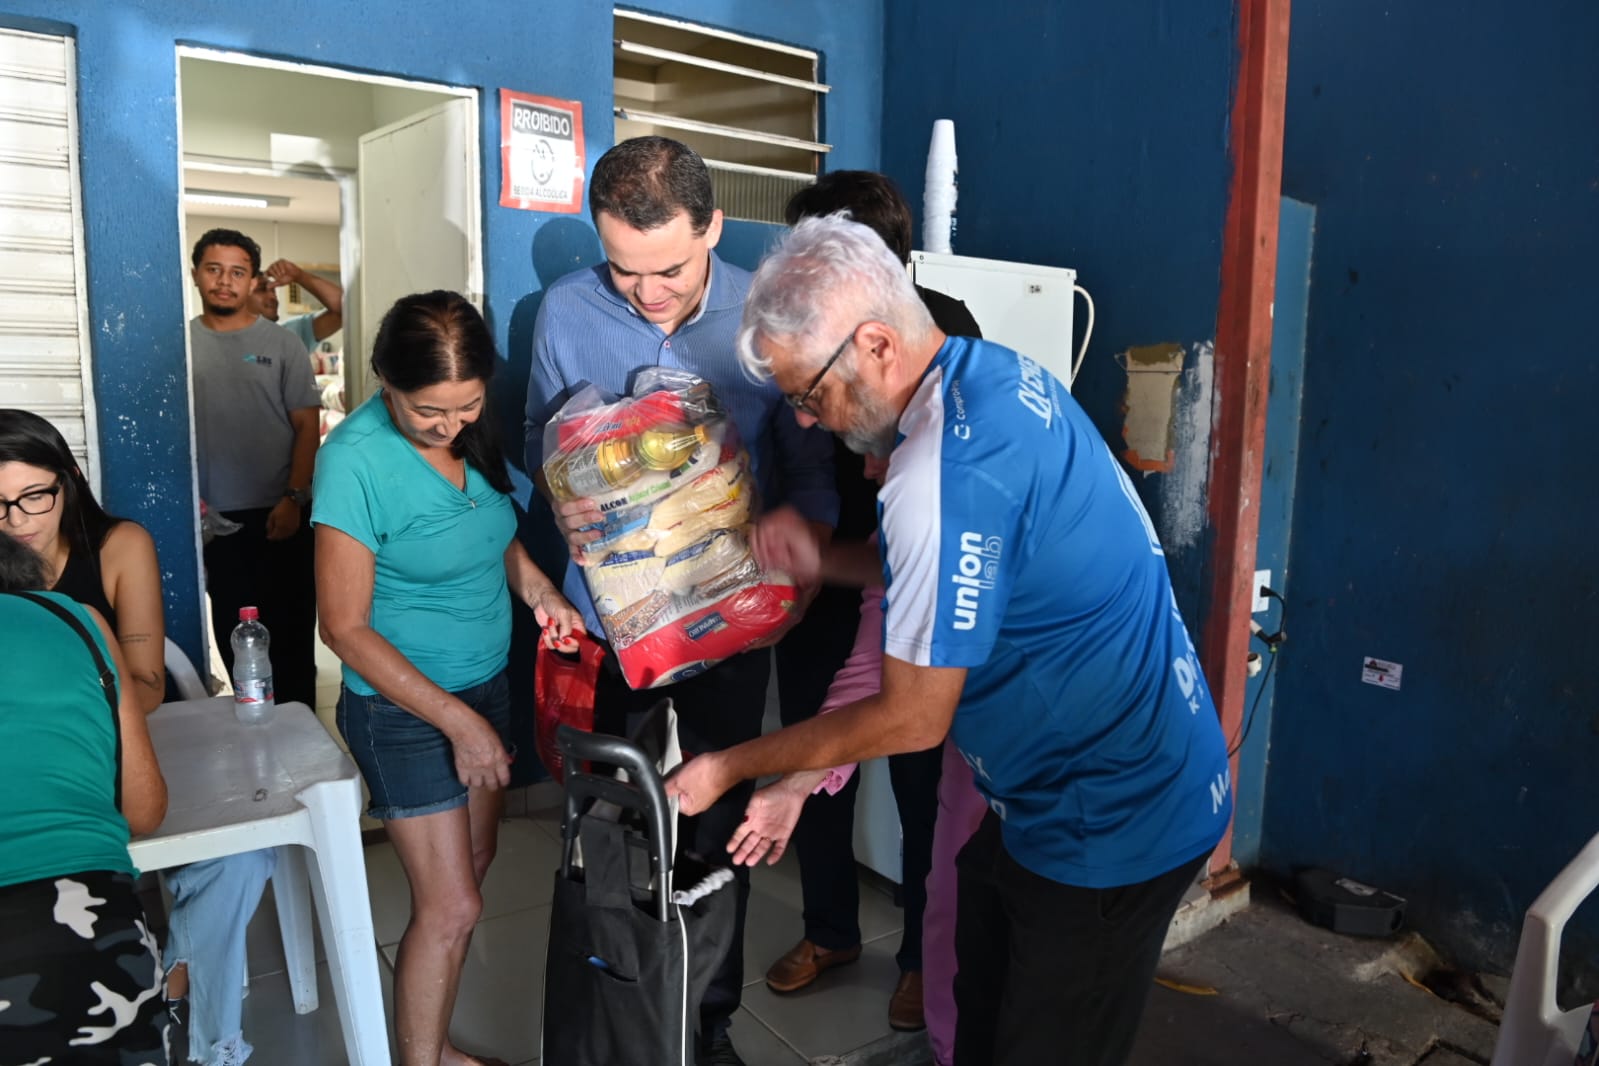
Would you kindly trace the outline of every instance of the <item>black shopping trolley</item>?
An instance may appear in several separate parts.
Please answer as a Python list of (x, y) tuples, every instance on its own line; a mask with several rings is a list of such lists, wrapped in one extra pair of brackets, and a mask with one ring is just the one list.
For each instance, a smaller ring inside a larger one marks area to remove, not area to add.
[[(586, 733), (562, 725), (556, 739), (566, 761), (562, 864), (556, 876), (545, 976), (541, 1062), (551, 1066), (693, 1066), (699, 1006), (711, 978), (732, 944), (736, 898), (730, 869), (714, 870), (692, 855), (673, 855), (672, 815), (657, 766), (641, 745), (620, 738)], [(579, 771), (590, 763), (607, 764), (626, 770), (629, 781)]]

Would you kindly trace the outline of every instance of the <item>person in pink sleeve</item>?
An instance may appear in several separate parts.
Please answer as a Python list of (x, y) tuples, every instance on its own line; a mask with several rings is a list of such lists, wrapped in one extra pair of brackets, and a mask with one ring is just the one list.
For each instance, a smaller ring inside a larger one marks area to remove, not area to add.
[(942, 773), (938, 789), (938, 812), (934, 831), (932, 861), (927, 881), (927, 900), (923, 919), (924, 1008), (929, 1039), (937, 1066), (953, 1066), (957, 1015), (954, 984), (957, 969), (955, 943), (957, 904), (956, 856), (975, 832), (989, 808), (975, 786), (971, 770), (952, 741), (946, 739), (943, 746)]

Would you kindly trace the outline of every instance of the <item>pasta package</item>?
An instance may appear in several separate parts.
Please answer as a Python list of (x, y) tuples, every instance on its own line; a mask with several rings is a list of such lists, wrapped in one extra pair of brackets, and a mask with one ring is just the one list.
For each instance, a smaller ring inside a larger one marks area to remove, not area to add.
[(584, 548), (584, 578), (600, 619), (630, 687), (645, 689), (682, 680), (748, 648), (787, 625), (798, 608), (796, 587), (785, 573), (762, 570), (749, 549), (749, 528), (760, 507), (754, 477), (736, 427), (707, 382), (678, 369), (650, 368), (638, 373), (631, 396), (616, 399), (590, 385), (573, 396), (544, 428), (544, 475), (549, 494), (558, 502), (584, 498), (593, 501), (602, 518), (587, 528), (599, 535)]

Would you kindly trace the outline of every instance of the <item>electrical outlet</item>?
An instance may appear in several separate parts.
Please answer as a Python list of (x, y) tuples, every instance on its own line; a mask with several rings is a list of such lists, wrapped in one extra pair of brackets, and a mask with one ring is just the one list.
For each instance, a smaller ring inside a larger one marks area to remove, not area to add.
[(1268, 597), (1261, 591), (1263, 587), (1270, 587), (1272, 576), (1271, 570), (1256, 570), (1254, 574), (1254, 583), (1252, 589), (1252, 613), (1260, 613), (1266, 611), (1269, 605)]

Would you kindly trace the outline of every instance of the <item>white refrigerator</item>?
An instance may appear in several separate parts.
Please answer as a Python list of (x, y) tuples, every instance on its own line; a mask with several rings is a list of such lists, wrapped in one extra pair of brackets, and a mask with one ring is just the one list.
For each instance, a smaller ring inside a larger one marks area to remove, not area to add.
[[(1073, 344), (1074, 293), (1080, 291), (1072, 269), (1024, 264), (930, 252), (913, 251), (909, 267), (914, 283), (964, 301), (985, 337), (1034, 359), (1070, 389), (1075, 355), (1079, 348)], [(876, 759), (860, 765), (860, 791), (857, 799), (854, 843), (857, 860), (897, 884), (902, 880), (900, 827), (886, 760)]]

